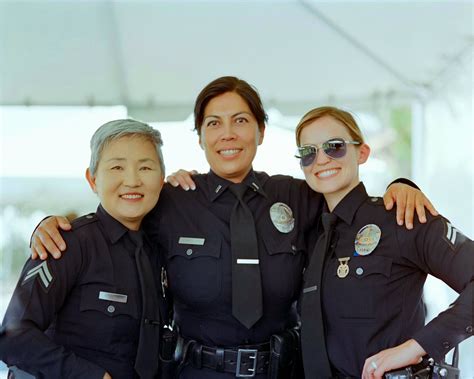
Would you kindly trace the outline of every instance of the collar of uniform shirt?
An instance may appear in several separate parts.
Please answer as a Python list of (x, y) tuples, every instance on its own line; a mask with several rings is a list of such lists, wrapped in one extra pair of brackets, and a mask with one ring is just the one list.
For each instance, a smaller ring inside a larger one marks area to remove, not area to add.
[[(208, 187), (209, 201), (213, 202), (233, 183), (220, 177), (210, 170), (208, 174), (208, 178), (207, 183), (208, 183)], [(263, 189), (263, 188), (252, 169), (243, 181), (246, 184), (253, 190), (268, 199), (268, 196)]]
[(109, 239), (111, 243), (115, 244), (122, 236), (128, 232), (128, 229), (122, 224), (107, 213), (100, 204), (97, 209), (96, 214), (98, 218), (104, 227), (104, 232)]
[[(341, 219), (348, 225), (352, 224), (352, 222), (356, 213), (359, 208), (367, 199), (369, 197), (366, 191), (364, 184), (361, 181), (357, 186), (350, 191), (339, 203), (334, 209), (333, 213)], [(327, 210), (327, 205), (325, 207)]]

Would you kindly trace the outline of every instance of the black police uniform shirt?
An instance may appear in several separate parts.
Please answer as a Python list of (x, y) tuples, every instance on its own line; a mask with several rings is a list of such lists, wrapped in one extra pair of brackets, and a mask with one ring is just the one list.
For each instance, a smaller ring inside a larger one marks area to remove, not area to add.
[[(446, 218), (429, 216), (426, 224), (415, 223), (414, 230), (409, 230), (396, 224), (395, 211), (386, 212), (381, 198), (368, 197), (364, 185), (360, 182), (332, 211), (338, 218), (335, 228), (335, 249), (328, 252), (323, 275), (322, 292), (323, 314), (326, 330), (327, 351), (332, 366), (345, 376), (360, 377), (365, 359), (380, 351), (400, 344), (411, 338), (415, 339), (431, 357), (438, 361), (459, 342), (472, 335), (473, 312), (474, 243), (463, 235)], [(427, 274), (435, 275), (460, 294), (456, 301), (445, 311), (424, 326), (425, 316), (422, 293)], [(356, 235), (361, 228), (374, 223), (381, 231), (381, 237), (374, 251), (366, 256), (354, 256)], [(338, 277), (337, 270), (340, 264), (339, 258), (349, 257), (349, 274), (344, 278)], [(318, 255), (324, 252), (314, 251)]]
[[(303, 181), (280, 175), (271, 177), (264, 173), (251, 171), (244, 181), (249, 187), (244, 198), (252, 212), (256, 224), (263, 295), (263, 316), (251, 329), (247, 329), (232, 316), (232, 270), (229, 220), (237, 199), (227, 187), (232, 183), (211, 172), (193, 177), (196, 183), (196, 191), (187, 191), (167, 185), (163, 188), (157, 208), (147, 215), (144, 222), (144, 229), (152, 240), (167, 257), (169, 289), (173, 297), (176, 322), (183, 337), (197, 341), (206, 346), (232, 347), (268, 342), (271, 336), (295, 325), (298, 320), (295, 305), (301, 286), (302, 271), (307, 259), (305, 251), (305, 231), (311, 231), (313, 224), (319, 217), (324, 198), (310, 189)], [(283, 203), (291, 209), (294, 225), (289, 222), (279, 228), (287, 232), (280, 231), (271, 219), (270, 208), (276, 203)], [(180, 377), (201, 378), (234, 377), (229, 374), (194, 369), (188, 365)]]
[[(43, 262), (28, 260), (24, 267), (3, 321), (7, 331), (0, 339), (0, 358), (10, 366), (16, 366), (40, 378), (102, 378), (106, 370), (114, 378), (135, 378), (134, 361), (137, 350), (142, 305), (139, 279), (134, 256), (135, 246), (129, 236), (127, 228), (109, 215), (100, 205), (96, 213), (81, 217), (72, 223), (72, 232), (61, 232), (68, 248), (60, 260), (48, 259)], [(153, 266), (158, 267), (157, 254), (149, 254)], [(150, 249), (146, 246), (147, 254)]]

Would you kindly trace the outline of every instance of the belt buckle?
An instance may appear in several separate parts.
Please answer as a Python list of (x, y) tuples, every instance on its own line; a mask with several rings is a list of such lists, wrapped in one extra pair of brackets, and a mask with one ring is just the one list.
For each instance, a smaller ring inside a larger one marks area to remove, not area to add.
[[(257, 362), (257, 358), (258, 350), (256, 349), (238, 349), (237, 354), (236, 377), (254, 377), (256, 373)], [(253, 366), (252, 368), (248, 368), (246, 369), (247, 373), (242, 373), (241, 371), (242, 355), (247, 355), (248, 359), (252, 359), (253, 361)]]

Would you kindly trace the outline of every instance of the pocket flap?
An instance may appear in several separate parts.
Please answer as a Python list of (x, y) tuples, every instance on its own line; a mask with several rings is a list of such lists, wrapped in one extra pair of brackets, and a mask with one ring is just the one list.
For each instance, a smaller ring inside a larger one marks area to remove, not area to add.
[[(393, 262), (392, 258), (382, 256), (370, 255), (368, 256), (356, 257), (352, 257), (348, 263), (350, 268), (349, 275), (361, 279), (371, 275), (382, 275), (389, 278), (391, 274), (392, 261)], [(334, 271), (334, 275), (337, 275), (337, 267)], [(340, 263), (336, 260), (335, 262), (336, 266)]]
[[(98, 311), (110, 317), (121, 315), (127, 315), (138, 319), (138, 309), (136, 300), (134, 296), (129, 294), (123, 290), (111, 287), (103, 286), (86, 286), (81, 292), (80, 311)], [(125, 303), (101, 298), (100, 293), (102, 292), (113, 293), (127, 296)]]
[(267, 250), (269, 255), (272, 255), (284, 253), (290, 253), (294, 255), (305, 250), (303, 241), (298, 240), (294, 233), (287, 234), (277, 233), (271, 233), (265, 234), (263, 239)]
[(177, 256), (183, 257), (187, 259), (195, 259), (201, 257), (211, 257), (220, 258), (222, 239), (216, 236), (208, 237), (179, 234), (174, 236), (170, 243), (168, 257), (171, 258)]

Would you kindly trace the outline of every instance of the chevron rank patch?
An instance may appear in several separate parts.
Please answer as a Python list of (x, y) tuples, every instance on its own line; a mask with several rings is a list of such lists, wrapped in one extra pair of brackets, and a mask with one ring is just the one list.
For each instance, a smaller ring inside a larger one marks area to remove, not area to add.
[(47, 260), (42, 262), (42, 263), (35, 267), (29, 270), (25, 275), (21, 285), (23, 285), (36, 277), (40, 283), (45, 291), (48, 292), (52, 283), (54, 279), (49, 268)]
[(466, 239), (466, 237), (448, 221), (444, 219), (445, 223), (445, 233), (444, 238), (448, 243), (451, 247), (452, 249), (456, 251), (458, 246), (460, 246)]

